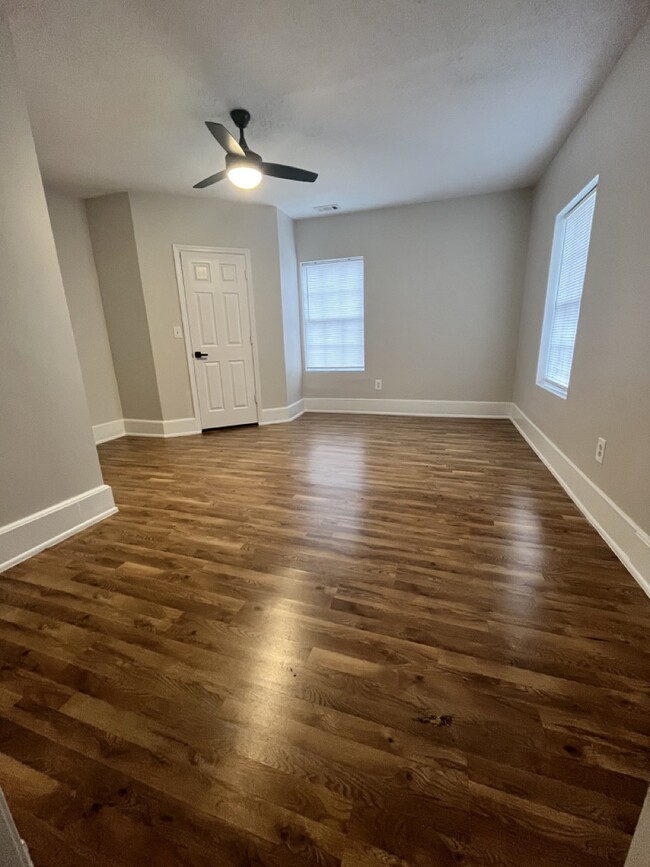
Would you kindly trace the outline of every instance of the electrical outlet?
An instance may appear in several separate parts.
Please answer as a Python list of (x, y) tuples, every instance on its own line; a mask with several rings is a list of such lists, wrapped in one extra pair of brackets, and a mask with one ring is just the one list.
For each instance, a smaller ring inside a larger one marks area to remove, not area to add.
[(382, 390), (383, 386), (383, 382), (382, 379), (376, 379), (375, 382), (375, 390)]
[(173, 330), (174, 338), (181, 339), (183, 338), (183, 334), (182, 327), (178, 325), (173, 327)]
[(606, 445), (606, 440), (603, 438), (598, 438), (597, 446), (595, 456), (596, 461), (602, 464), (604, 460), (605, 451)]

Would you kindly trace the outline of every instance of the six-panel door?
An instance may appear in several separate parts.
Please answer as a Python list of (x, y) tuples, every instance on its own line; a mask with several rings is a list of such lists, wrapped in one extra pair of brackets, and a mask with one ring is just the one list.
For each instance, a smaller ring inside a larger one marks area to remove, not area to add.
[(181, 258), (188, 312), (191, 346), (199, 399), (201, 425), (202, 429), (258, 422), (255, 392), (251, 330), (245, 255), (204, 251), (181, 251)]

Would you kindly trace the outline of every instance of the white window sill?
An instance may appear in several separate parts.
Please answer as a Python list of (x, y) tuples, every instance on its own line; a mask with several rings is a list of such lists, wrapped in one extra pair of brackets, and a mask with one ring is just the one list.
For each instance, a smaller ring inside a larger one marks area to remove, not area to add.
[(551, 381), (541, 379), (536, 382), (537, 386), (542, 388), (563, 399), (567, 399), (568, 392), (568, 388)]

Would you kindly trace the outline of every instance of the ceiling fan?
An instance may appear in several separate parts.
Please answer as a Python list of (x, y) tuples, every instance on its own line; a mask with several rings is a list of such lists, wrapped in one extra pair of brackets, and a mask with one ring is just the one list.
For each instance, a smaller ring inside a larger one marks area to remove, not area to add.
[(258, 154), (250, 150), (245, 140), (244, 131), (250, 120), (250, 113), (244, 109), (235, 109), (230, 112), (230, 116), (240, 132), (238, 143), (223, 124), (210, 121), (205, 122), (210, 132), (226, 152), (226, 169), (210, 176), (194, 185), (194, 189), (203, 189), (227, 177), (235, 185), (243, 189), (251, 189), (257, 187), (261, 181), (263, 175), (295, 181), (314, 182), (318, 177), (317, 173), (286, 165), (264, 162)]

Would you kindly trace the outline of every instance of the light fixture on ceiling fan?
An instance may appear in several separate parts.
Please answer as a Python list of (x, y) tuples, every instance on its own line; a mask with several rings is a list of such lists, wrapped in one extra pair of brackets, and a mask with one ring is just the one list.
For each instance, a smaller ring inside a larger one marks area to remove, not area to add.
[(316, 173), (290, 166), (264, 162), (258, 154), (250, 150), (245, 140), (244, 131), (250, 120), (250, 113), (244, 109), (235, 109), (230, 112), (230, 116), (240, 132), (239, 143), (231, 134), (223, 124), (210, 121), (205, 122), (212, 135), (226, 151), (226, 169), (208, 177), (194, 185), (194, 189), (203, 189), (227, 177), (234, 185), (242, 189), (253, 189), (259, 185), (263, 175), (290, 180), (306, 182), (313, 182), (319, 177)]

